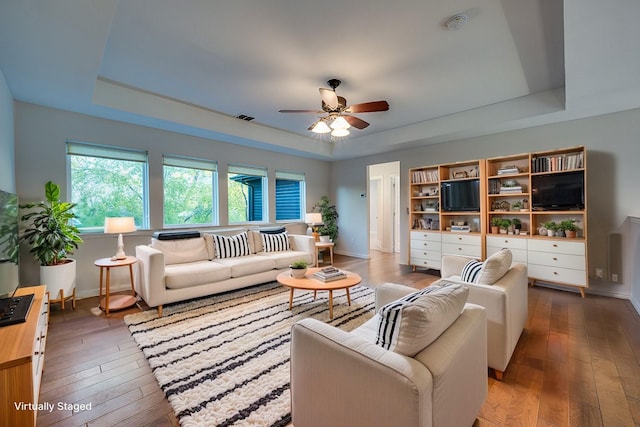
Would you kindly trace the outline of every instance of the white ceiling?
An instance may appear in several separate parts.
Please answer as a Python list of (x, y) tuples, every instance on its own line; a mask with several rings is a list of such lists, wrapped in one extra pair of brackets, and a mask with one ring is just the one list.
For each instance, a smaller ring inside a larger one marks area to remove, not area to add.
[[(364, 0), (308, 2), (291, 0), (229, 1), (191, 0), (1, 0), (0, 5), (0, 66), (12, 94), (18, 100), (239, 144), (325, 159), (342, 159), (413, 146), (441, 142), (640, 107), (640, 31), (635, 21), (640, 11), (638, 0), (415, 0)], [(334, 142), (306, 130), (318, 117), (314, 114), (282, 114), (279, 109), (320, 109), (319, 89), (332, 77), (343, 81), (337, 92), (352, 104), (383, 99), (390, 103), (390, 111), (357, 114), (372, 125)], [(459, 31), (448, 30), (444, 22), (456, 13), (466, 13), (469, 22)], [(250, 123), (233, 117), (241, 113), (256, 118)]]

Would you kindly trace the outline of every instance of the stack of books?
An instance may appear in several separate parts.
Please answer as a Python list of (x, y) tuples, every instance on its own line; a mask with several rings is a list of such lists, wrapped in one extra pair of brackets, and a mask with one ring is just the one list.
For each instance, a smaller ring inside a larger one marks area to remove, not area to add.
[(316, 279), (323, 282), (328, 282), (345, 278), (347, 277), (346, 273), (339, 270), (332, 266), (328, 266), (330, 267), (325, 267), (314, 273), (313, 276)]
[(497, 174), (498, 175), (502, 175), (517, 174), (519, 173), (519, 169), (515, 166), (506, 166), (506, 167), (498, 169)]
[(522, 193), (523, 189), (522, 190), (522, 186), (514, 186), (510, 187), (501, 187), (500, 190), (500, 194), (501, 194)]

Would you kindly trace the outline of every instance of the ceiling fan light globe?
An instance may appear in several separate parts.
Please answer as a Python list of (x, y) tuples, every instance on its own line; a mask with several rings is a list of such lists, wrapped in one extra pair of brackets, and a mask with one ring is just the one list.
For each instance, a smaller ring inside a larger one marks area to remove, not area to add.
[(322, 134), (330, 132), (331, 130), (327, 124), (323, 121), (319, 121), (312, 129), (312, 132), (320, 134)]
[(332, 136), (337, 137), (343, 137), (349, 135), (350, 133), (348, 129), (334, 129), (331, 133)]
[(331, 123), (330, 127), (336, 130), (341, 129), (347, 130), (350, 126), (350, 125), (344, 117), (340, 116), (339, 116)]

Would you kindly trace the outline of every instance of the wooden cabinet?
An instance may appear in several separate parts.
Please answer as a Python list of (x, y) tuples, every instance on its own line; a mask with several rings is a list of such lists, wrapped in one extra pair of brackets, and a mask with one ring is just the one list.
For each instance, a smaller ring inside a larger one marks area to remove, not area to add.
[(412, 230), (410, 233), (410, 264), (414, 266), (418, 266), (423, 268), (441, 270), (442, 245), (441, 240), (442, 236), (440, 232), (436, 231), (422, 231)]
[[(529, 268), (529, 278), (535, 280), (577, 287), (583, 295), (584, 288), (588, 286), (586, 152), (583, 146), (555, 150), (526, 153), (463, 162), (428, 166), (410, 169), (410, 210), (410, 239), (409, 262), (413, 267), (439, 268), (440, 263), (436, 256), (444, 254), (457, 254), (483, 259), (505, 247), (511, 250), (514, 262), (526, 264)], [(478, 201), (476, 209), (463, 204), (461, 209), (453, 209), (447, 199), (448, 186), (464, 187), (465, 182), (477, 184)], [(564, 222), (576, 225), (578, 229), (576, 238), (549, 236), (541, 228), (552, 223), (556, 226)], [(436, 245), (420, 235), (420, 231), (438, 235), (439, 253), (432, 248)], [(504, 230), (494, 229), (493, 224), (501, 224)]]
[[(45, 286), (18, 288), (17, 295), (34, 294), (34, 299), (25, 322), (0, 328), (0, 391), (0, 426), (35, 426), (40, 385), (44, 359), (44, 354), (48, 324), (48, 301)], [(23, 406), (16, 409), (16, 404)]]

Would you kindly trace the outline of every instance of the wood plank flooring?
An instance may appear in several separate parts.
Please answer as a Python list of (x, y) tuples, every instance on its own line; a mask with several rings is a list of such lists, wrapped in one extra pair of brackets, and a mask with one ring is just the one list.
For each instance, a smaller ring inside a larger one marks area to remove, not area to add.
[[(529, 316), (528, 323), (502, 381), (488, 375), (489, 395), (474, 426), (580, 426), (640, 426), (640, 318), (629, 301), (588, 295), (583, 300), (578, 294), (532, 286), (529, 290)], [(77, 310), (71, 310), (69, 302), (63, 312), (58, 303), (52, 306), (40, 402), (52, 402), (57, 408), (50, 413), (42, 412), (38, 415), (38, 426), (177, 426), (178, 422), (157, 383), (142, 353), (136, 346), (122, 320), (123, 315), (140, 310), (135, 308), (113, 313), (108, 319), (97, 308), (97, 297), (78, 301)], [(400, 266), (397, 254), (373, 253), (370, 260), (335, 255), (335, 266), (357, 272), (363, 277), (363, 283), (371, 285), (394, 282), (422, 288), (438, 278), (423, 272), (412, 272), (407, 266)], [(91, 403), (91, 410), (74, 412), (70, 409), (58, 410), (57, 403), (67, 404)]]

